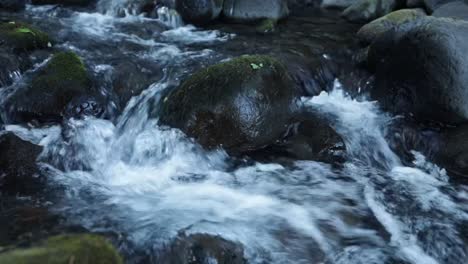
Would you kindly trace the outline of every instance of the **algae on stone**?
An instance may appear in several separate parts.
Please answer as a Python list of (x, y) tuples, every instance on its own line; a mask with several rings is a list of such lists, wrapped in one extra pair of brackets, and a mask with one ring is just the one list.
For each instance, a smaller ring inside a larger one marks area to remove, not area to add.
[(67, 264), (71, 263), (76, 264), (123, 264), (122, 258), (111, 244), (105, 239), (97, 235), (85, 234), (80, 235), (61, 235), (52, 237), (31, 248), (20, 249), (16, 249), (0, 254), (0, 263), (31, 264)]
[(46, 48), (50, 45), (51, 40), (47, 34), (31, 26), (21, 22), (13, 22), (8, 22), (0, 23), (0, 42), (6, 43), (6, 46), (10, 47), (16, 52), (28, 51), (30, 50)]

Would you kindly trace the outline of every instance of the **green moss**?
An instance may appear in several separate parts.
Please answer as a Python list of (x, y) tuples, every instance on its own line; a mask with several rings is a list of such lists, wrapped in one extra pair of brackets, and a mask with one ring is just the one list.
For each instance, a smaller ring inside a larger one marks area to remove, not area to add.
[(266, 33), (271, 33), (275, 31), (276, 29), (277, 20), (271, 19), (265, 19), (261, 21), (260, 21), (256, 27), (256, 31), (259, 33), (265, 34)]
[(31, 50), (45, 48), (49, 47), (51, 40), (47, 34), (31, 26), (24, 23), (18, 22), (9, 22), (7, 23), (0, 23), (0, 39), (14, 50), (18, 52)]
[(41, 264), (45, 263), (52, 264), (67, 264), (71, 263), (78, 264), (120, 264), (124, 262), (118, 253), (112, 245), (102, 237), (95, 235), (85, 234), (83, 235), (64, 235), (52, 237), (34, 247), (26, 249), (17, 249), (0, 254), (0, 263), (31, 264)]
[[(186, 100), (191, 100), (190, 97), (195, 96), (199, 96), (206, 99), (206, 93), (210, 93), (211, 103), (215, 104), (220, 98), (228, 96), (232, 93), (238, 92), (233, 88), (237, 87), (233, 83), (239, 86), (244, 82), (248, 82), (252, 78), (263, 72), (269, 72), (273, 71), (283, 75), (286, 71), (283, 65), (278, 61), (270, 56), (260, 55), (245, 55), (223, 63), (217, 64), (201, 70), (194, 74), (188, 79), (173, 93), (168, 96), (164, 101), (173, 100), (180, 103), (182, 110)], [(163, 112), (171, 112), (175, 109), (168, 109), (163, 106)], [(192, 96), (184, 96), (188, 91)]]

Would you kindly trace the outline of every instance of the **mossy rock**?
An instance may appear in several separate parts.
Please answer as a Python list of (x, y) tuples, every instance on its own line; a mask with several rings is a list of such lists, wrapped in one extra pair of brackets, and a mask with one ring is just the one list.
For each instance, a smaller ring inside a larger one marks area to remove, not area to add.
[(31, 264), (71, 264), (122, 264), (123, 260), (114, 247), (105, 239), (96, 235), (85, 234), (83, 235), (63, 235), (52, 237), (33, 247), (25, 249), (17, 249), (0, 254), (0, 263)]
[(257, 33), (264, 34), (271, 33), (275, 32), (277, 23), (279, 21), (272, 19), (264, 19), (257, 24), (256, 29)]
[(6, 46), (12, 49), (16, 52), (30, 51), (31, 50), (46, 48), (51, 45), (51, 40), (47, 34), (27, 24), (20, 22), (11, 21), (11, 22), (0, 23), (0, 46)]
[(357, 35), (361, 42), (365, 44), (369, 44), (376, 38), (380, 35), (403, 24), (426, 16), (425, 10), (421, 9), (403, 9), (391, 13), (387, 15), (373, 21), (368, 24), (364, 25), (359, 31)]
[(62, 52), (54, 55), (47, 65), (38, 74), (32, 81), (30, 85), (24, 89), (21, 89), (10, 98), (7, 103), (11, 121), (16, 122), (28, 122), (32, 120), (45, 121), (56, 121), (61, 119), (62, 112), (70, 101), (77, 97), (88, 95), (93, 93), (91, 81), (86, 70), (84, 63), (77, 55), (71, 52)]
[(281, 136), (286, 129), (294, 109), (295, 91), (294, 85), (284, 66), (274, 58), (267, 56), (253, 55), (255, 56), (243, 56), (202, 70), (194, 74), (163, 99), (160, 116), (163, 123), (180, 129), (190, 136), (195, 138), (202, 145), (207, 148), (212, 148), (221, 146), (229, 152), (236, 153), (254, 150), (270, 144)]

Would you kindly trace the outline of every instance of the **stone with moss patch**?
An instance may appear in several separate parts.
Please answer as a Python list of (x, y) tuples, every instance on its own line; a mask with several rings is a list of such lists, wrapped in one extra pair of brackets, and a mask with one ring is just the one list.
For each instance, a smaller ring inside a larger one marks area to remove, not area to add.
[(254, 56), (243, 56), (202, 70), (194, 74), (163, 100), (160, 116), (162, 122), (182, 130), (206, 147), (211, 148), (220, 146), (232, 153), (238, 153), (257, 149), (269, 144), (278, 139), (287, 128), (294, 106), (295, 93), (292, 81), (284, 66), (273, 57), (256, 55)]
[(426, 16), (425, 10), (421, 9), (403, 9), (391, 13), (372, 22), (363, 26), (359, 31), (357, 35), (361, 42), (365, 44), (369, 44), (376, 38), (380, 35), (403, 24), (420, 18)]
[(264, 19), (257, 24), (256, 29), (257, 32), (262, 34), (271, 33), (275, 32), (277, 23), (277, 20), (271, 19)]
[(13, 250), (0, 254), (0, 263), (31, 264), (67, 264), (71, 263), (76, 264), (123, 264), (123, 260), (114, 247), (105, 239), (96, 235), (85, 234), (81, 235), (63, 235), (52, 237), (40, 243), (36, 246), (30, 248)]
[(4, 46), (6, 46), (12, 49), (16, 52), (20, 52), (32, 50), (36, 49), (40, 49), (49, 47), (51, 40), (47, 34), (27, 24), (20, 22), (11, 21), (11, 22), (0, 23), (0, 43)]
[(28, 87), (21, 89), (11, 97), (8, 102), (8, 108), (12, 122), (28, 122), (32, 120), (45, 121), (55, 121), (60, 120), (62, 112), (66, 106), (72, 99), (77, 97), (91, 94), (93, 92), (91, 82), (82, 60), (75, 54), (71, 52), (62, 52), (54, 55), (47, 65), (42, 69), (39, 72)]

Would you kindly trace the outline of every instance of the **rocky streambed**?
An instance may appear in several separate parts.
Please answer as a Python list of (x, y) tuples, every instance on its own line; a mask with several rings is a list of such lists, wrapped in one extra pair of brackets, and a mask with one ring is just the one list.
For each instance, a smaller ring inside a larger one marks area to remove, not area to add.
[(190, 0), (171, 1), (105, 0), (34, 0), (30, 1), (0, 1), (0, 263), (382, 263), (466, 263), (468, 259), (468, 151), (467, 146), (468, 25), (464, 11), (468, 5), (463, 1), (326, 0), (322, 1)]

